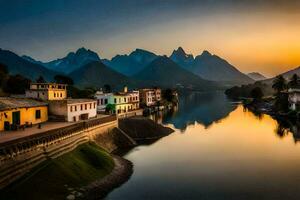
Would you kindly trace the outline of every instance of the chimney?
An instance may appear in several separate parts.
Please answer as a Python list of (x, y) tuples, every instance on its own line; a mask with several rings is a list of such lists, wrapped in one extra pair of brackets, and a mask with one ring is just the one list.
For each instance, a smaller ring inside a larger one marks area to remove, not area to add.
[(127, 86), (124, 86), (124, 88), (123, 92), (126, 93), (128, 92), (128, 90)]

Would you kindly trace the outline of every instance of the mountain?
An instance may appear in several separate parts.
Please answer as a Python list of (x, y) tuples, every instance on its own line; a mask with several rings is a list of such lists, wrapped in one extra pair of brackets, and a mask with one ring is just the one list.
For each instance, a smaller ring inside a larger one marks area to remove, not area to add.
[(256, 81), (259, 81), (267, 79), (265, 76), (257, 72), (254, 72), (246, 74), (252, 79)]
[(33, 80), (37, 79), (39, 76), (43, 76), (46, 80), (50, 81), (54, 79), (53, 78), (57, 73), (48, 69), (41, 65), (36, 63), (31, 62), (26, 59), (25, 59), (10, 51), (0, 49), (0, 63), (2, 63), (6, 65), (10, 74), (19, 74)]
[[(289, 80), (294, 74), (298, 74), (296, 75), (300, 76), (300, 66), (298, 67), (297, 67), (291, 70), (285, 72), (281, 74), (279, 74), (276, 76), (281, 75), (287, 80)], [(271, 85), (273, 82), (273, 81), (276, 77), (275, 75), (274, 77), (260, 81), (263, 83)]]
[(176, 63), (182, 67), (186, 69), (188, 69), (193, 65), (194, 59), (193, 55), (191, 54), (186, 54), (182, 47), (178, 47), (178, 49), (173, 51), (170, 57), (170, 59), (174, 61)]
[(170, 57), (172, 60), (182, 67), (205, 79), (214, 81), (223, 82), (229, 84), (237, 84), (250, 83), (255, 81), (249, 77), (241, 72), (232, 65), (225, 60), (221, 58), (216, 55), (213, 55), (207, 51), (203, 51), (201, 55), (196, 56), (195, 58), (190, 54), (186, 54), (184, 50), (180, 47), (174, 51)]
[(153, 53), (145, 50), (139, 49), (137, 49), (128, 55), (118, 55), (114, 57), (110, 60), (102, 60), (106, 65), (119, 72), (127, 76), (131, 76), (139, 72), (140, 71), (157, 57), (158, 56)]
[(177, 64), (166, 56), (160, 56), (153, 61), (141, 71), (138, 74), (134, 75), (134, 78), (148, 82), (150, 84), (165, 87), (180, 87), (192, 89), (208, 90), (209, 89), (215, 89), (219, 86), (214, 82), (205, 80), (194, 74), (184, 69)]
[(133, 86), (134, 82), (124, 75), (121, 74), (113, 70), (105, 65), (100, 61), (94, 61), (79, 68), (69, 74), (70, 77), (74, 80), (75, 84), (85, 87), (87, 86), (102, 87), (106, 84), (107, 84), (111, 85), (113, 89), (117, 89), (118, 87), (122, 87), (125, 85)]
[(60, 58), (49, 62), (45, 62), (37, 61), (34, 59), (28, 56), (23, 56), (23, 58), (33, 63), (40, 64), (47, 68), (52, 70), (55, 71), (67, 74), (81, 67), (82, 66), (94, 61), (100, 61), (98, 54), (90, 50), (83, 47), (79, 49), (75, 52), (71, 52), (67, 54), (64, 58)]

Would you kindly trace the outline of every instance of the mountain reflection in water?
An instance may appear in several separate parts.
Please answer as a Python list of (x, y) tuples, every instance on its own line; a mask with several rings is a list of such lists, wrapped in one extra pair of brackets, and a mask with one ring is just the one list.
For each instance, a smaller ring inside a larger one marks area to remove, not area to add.
[(177, 129), (183, 131), (190, 125), (194, 125), (196, 121), (197, 123), (201, 124), (207, 128), (212, 124), (226, 117), (231, 112), (237, 108), (237, 105), (228, 100), (222, 91), (218, 92), (203, 93), (199, 92), (193, 92), (182, 94), (179, 98), (179, 105), (172, 110), (165, 113), (159, 113), (151, 118), (155, 120), (164, 124), (172, 124)]

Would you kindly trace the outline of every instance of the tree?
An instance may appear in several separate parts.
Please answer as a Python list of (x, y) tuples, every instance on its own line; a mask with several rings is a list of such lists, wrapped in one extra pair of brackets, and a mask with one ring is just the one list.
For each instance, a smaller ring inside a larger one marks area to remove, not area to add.
[(114, 109), (115, 111), (115, 104), (107, 104), (106, 109), (105, 107), (105, 112), (107, 113), (111, 113), (109, 114), (113, 113)]
[(290, 88), (294, 88), (298, 86), (298, 82), (299, 78), (297, 74), (294, 74), (291, 78), (289, 82), (288, 83), (288, 87)]
[(30, 84), (31, 81), (28, 79), (20, 75), (13, 75), (8, 78), (3, 88), (4, 92), (12, 94), (24, 94), (27, 89), (29, 88)]
[(36, 82), (39, 83), (46, 83), (45, 78), (44, 80), (43, 76), (38, 76), (40, 77), (36, 79)]
[(164, 90), (162, 94), (163, 98), (167, 101), (175, 104), (179, 102), (178, 101), (176, 94), (175, 96), (176, 92), (175, 94), (174, 90), (170, 89), (165, 89), (167, 90)]
[(54, 78), (55, 82), (60, 84), (64, 84), (73, 85), (74, 83), (72, 79), (72, 78), (69, 77), (64, 75), (56, 75)]
[(255, 88), (251, 90), (251, 97), (255, 100), (253, 101), (257, 101), (261, 100), (264, 95), (261, 89), (262, 88), (256, 87)]
[(4, 82), (8, 77), (8, 73), (7, 66), (1, 63), (0, 64), (0, 86), (3, 86)]
[(276, 92), (278, 94), (287, 88), (287, 86), (286, 81), (282, 75), (280, 75), (278, 76), (274, 79), (272, 87)]

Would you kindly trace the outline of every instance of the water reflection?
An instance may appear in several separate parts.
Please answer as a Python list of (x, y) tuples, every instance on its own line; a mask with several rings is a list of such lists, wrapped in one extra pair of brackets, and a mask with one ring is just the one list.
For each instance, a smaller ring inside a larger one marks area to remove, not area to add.
[[(300, 175), (299, 171), (300, 165), (300, 145), (295, 145), (295, 138), (299, 138), (299, 126), (287, 126), (287, 124), (280, 123), (266, 115), (257, 116), (240, 106), (236, 107), (226, 103), (229, 109), (217, 109), (223, 114), (211, 114), (204, 109), (212, 111), (212, 103), (208, 102), (209, 106), (199, 105), (200, 109), (194, 108), (202, 114), (188, 114), (179, 109), (173, 116), (173, 119), (161, 120), (168, 123), (175, 122), (177, 127), (185, 127), (185, 134), (181, 134), (181, 130), (176, 129), (175, 133), (164, 138), (149, 146), (139, 146), (125, 156), (134, 163), (134, 173), (128, 182), (110, 194), (106, 199), (128, 199), (132, 200), (139, 199), (230, 199), (238, 200), (267, 199), (300, 199), (299, 187)], [(179, 120), (197, 121), (192, 127)], [(211, 120), (203, 120), (206, 113)], [(188, 112), (194, 112), (194, 109), (187, 108)], [(218, 119), (220, 123), (212, 123)]]
[(179, 100), (179, 106), (174, 108), (175, 109), (162, 113), (162, 112), (150, 117), (159, 123), (170, 124), (174, 125), (175, 128), (183, 131), (190, 125), (194, 125), (196, 122), (203, 125), (207, 128), (212, 124), (219, 121), (227, 116), (231, 112), (236, 109), (237, 105), (229, 101), (224, 94), (225, 93), (221, 91), (217, 92), (205, 93), (195, 92), (187, 93), (180, 95)]

